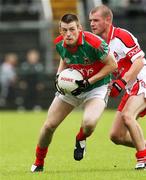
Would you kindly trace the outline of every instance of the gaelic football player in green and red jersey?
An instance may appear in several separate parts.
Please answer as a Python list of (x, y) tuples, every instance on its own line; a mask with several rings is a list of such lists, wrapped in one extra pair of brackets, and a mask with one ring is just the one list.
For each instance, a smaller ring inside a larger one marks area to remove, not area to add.
[(36, 159), (34, 163), (31, 168), (31, 172), (43, 171), (44, 163), (44, 159), (46, 155), (53, 136), (53, 134), (58, 126), (73, 109), (82, 103), (84, 103), (84, 112), (80, 130), (76, 136), (76, 139), (74, 153), (74, 159), (78, 161), (82, 159), (85, 152), (86, 142), (86, 138), (90, 136), (94, 130), (98, 120), (105, 108), (107, 100), (107, 96), (108, 92), (107, 88), (110, 81), (110, 74), (117, 68), (117, 64), (113, 56), (110, 52), (107, 44), (102, 39), (95, 35), (89, 32), (83, 32), (77, 16), (73, 14), (65, 14), (61, 19), (59, 26), (60, 36), (55, 39), (56, 49), (59, 54), (61, 58), (57, 73), (58, 75), (64, 68), (72, 68), (76, 69), (82, 73), (84, 80), (78, 82), (79, 86), (71, 95), (67, 94), (63, 94), (59, 88), (58, 91), (48, 111), (48, 115), (46, 120), (41, 130), (40, 135), (36, 149)]

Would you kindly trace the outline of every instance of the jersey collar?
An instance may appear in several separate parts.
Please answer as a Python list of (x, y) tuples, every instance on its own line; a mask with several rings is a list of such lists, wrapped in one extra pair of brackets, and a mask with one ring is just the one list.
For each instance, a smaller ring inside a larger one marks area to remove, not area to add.
[(110, 30), (108, 34), (108, 38), (107, 42), (109, 45), (110, 41), (111, 40), (115, 37), (114, 36), (115, 27), (112, 25), (111, 24)]
[(79, 36), (77, 41), (76, 46), (75, 46), (72, 48), (68, 48), (67, 44), (66, 44), (64, 40), (63, 42), (63, 47), (64, 47), (70, 50), (71, 51), (77, 50), (78, 46), (82, 45), (84, 42), (83, 38), (83, 34), (82, 30), (79, 34)]

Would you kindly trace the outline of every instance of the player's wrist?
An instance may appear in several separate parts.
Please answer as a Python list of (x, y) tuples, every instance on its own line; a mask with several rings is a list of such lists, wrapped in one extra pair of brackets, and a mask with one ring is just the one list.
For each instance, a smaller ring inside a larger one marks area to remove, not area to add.
[(85, 86), (85, 88), (88, 88), (90, 85), (90, 83), (88, 79), (84, 79), (83, 83)]
[(121, 80), (124, 85), (126, 86), (127, 84), (127, 82), (122, 78)]
[(59, 93), (64, 95), (65, 94), (63, 90), (58, 86), (58, 81), (59, 73), (57, 73), (55, 77), (55, 87), (56, 89)]
[(58, 77), (60, 73), (58, 71), (56, 74), (56, 77)]
[(112, 97), (116, 97), (120, 94), (123, 89), (125, 89), (125, 87), (127, 84), (127, 82), (123, 79), (116, 79), (118, 80), (114, 80), (111, 86), (110, 91), (110, 96)]

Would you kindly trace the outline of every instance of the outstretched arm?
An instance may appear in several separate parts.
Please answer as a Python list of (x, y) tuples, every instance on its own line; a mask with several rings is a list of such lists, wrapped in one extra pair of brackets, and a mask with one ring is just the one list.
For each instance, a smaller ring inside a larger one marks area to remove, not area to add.
[(103, 78), (117, 69), (118, 66), (115, 59), (113, 54), (111, 53), (109, 53), (104, 60), (101, 61), (106, 65), (97, 73), (97, 74), (88, 79), (89, 83), (92, 84), (99, 80)]
[(122, 78), (123, 79), (118, 79), (114, 81), (113, 82), (111, 88), (110, 96), (113, 97), (117, 97), (123, 89), (125, 89), (126, 84), (130, 82), (131, 81), (137, 80), (136, 79), (136, 78), (141, 69), (143, 68), (144, 64), (143, 59), (142, 57), (138, 57), (133, 63), (129, 70), (126, 72)]
[(144, 65), (143, 58), (142, 57), (138, 57), (133, 63), (129, 70), (126, 72), (122, 79), (123, 79), (128, 83), (130, 81), (131, 81), (135, 80), (138, 74), (143, 67)]

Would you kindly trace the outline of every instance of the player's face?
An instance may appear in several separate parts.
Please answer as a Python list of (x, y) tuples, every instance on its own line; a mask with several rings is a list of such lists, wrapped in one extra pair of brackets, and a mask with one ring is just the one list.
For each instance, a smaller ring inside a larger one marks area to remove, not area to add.
[(60, 28), (60, 33), (63, 37), (66, 44), (70, 46), (72, 46), (76, 45), (79, 35), (80, 29), (76, 22), (74, 21), (75, 22), (67, 23), (69, 24), (62, 22), (61, 21)]
[(98, 11), (96, 12), (91, 14), (90, 12), (89, 16), (90, 26), (93, 33), (97, 35), (102, 36), (102, 35), (106, 30), (107, 26), (106, 22), (106, 18), (105, 18), (102, 16), (100, 11)]

